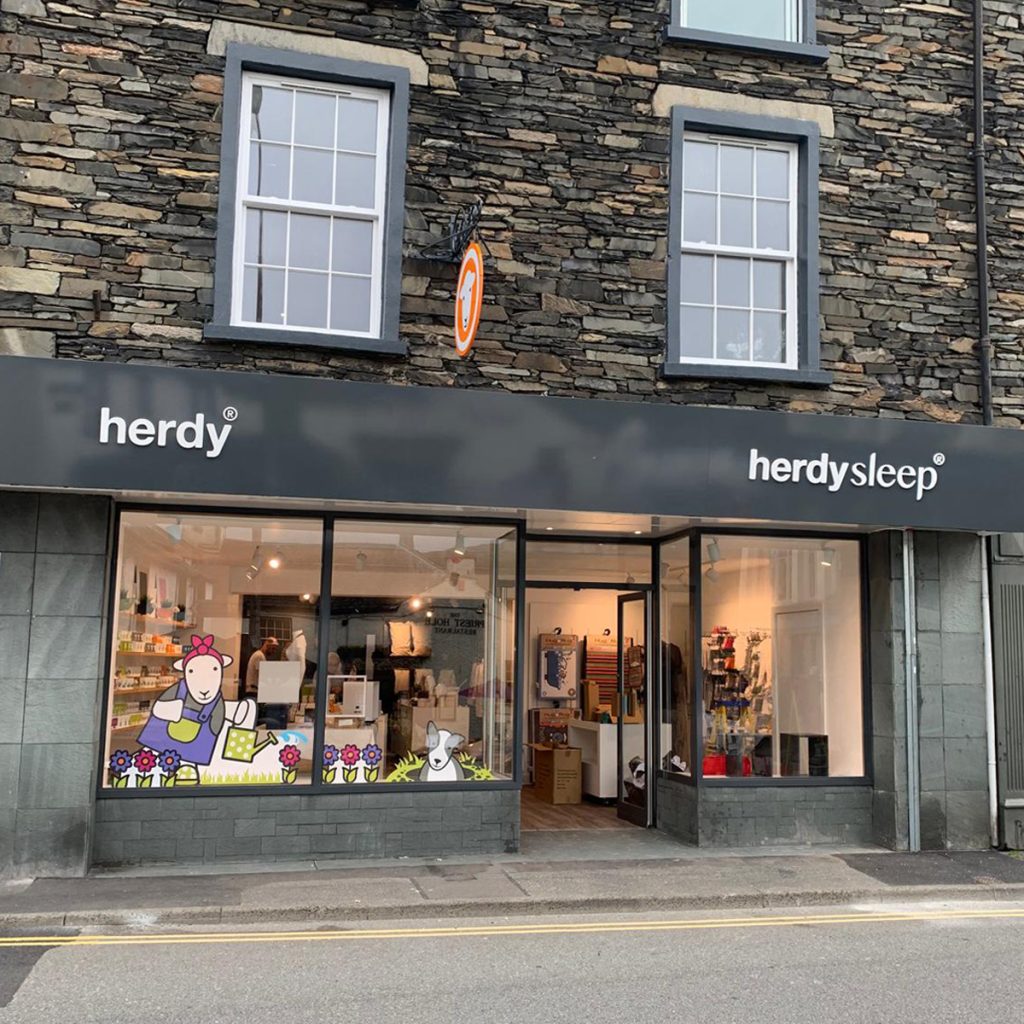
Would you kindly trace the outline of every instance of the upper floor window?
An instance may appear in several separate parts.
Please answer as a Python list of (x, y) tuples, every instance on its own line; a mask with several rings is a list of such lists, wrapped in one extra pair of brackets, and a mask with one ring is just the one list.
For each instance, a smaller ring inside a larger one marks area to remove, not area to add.
[(667, 32), (667, 38), (696, 46), (725, 48), (768, 53), (782, 57), (819, 63), (828, 59), (828, 48), (816, 44), (815, 14), (816, 0), (672, 0), (672, 19)]
[(750, 141), (687, 133), (683, 145), (683, 226), (681, 276), (681, 361), (715, 361), (779, 367), (796, 366), (796, 267), (797, 151), (793, 144), (756, 140)]
[(818, 346), (817, 213), (817, 126), (809, 122), (676, 108), (673, 113), (672, 183), (667, 375), (797, 380), (802, 383), (827, 383), (830, 377), (819, 369)]
[(259, 75), (245, 75), (242, 106), (249, 115), (241, 120), (239, 189), (237, 199), (233, 322), (373, 336), (380, 330), (382, 294), (381, 267), (386, 168), (384, 148), (388, 132), (389, 99), (386, 92), (335, 87)]
[(682, 26), (695, 29), (790, 41), (798, 41), (801, 37), (801, 0), (682, 0)]
[(402, 69), (234, 46), (228, 52), (214, 322), (206, 329), (208, 337), (399, 352), (398, 309), (400, 298), (402, 207), (408, 74)]

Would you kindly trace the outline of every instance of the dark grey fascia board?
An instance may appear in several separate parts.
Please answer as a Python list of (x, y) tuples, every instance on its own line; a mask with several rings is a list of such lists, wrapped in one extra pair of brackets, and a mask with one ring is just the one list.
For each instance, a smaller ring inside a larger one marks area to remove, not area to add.
[[(663, 369), (663, 377), (688, 377), (770, 381), (826, 386), (832, 383), (832, 375), (820, 369), (819, 240), (818, 181), (820, 162), (820, 128), (814, 121), (694, 108), (678, 105), (671, 112), (670, 177), (670, 243), (667, 263), (668, 293), (666, 360)], [(681, 362), (679, 308), (681, 299), (679, 273), (680, 254), (678, 241), (682, 236), (682, 195), (683, 135), (689, 130), (796, 143), (799, 149), (797, 282), (799, 319), (797, 369), (717, 366), (713, 364), (690, 364)]]
[(361, 353), (402, 356), (407, 353), (407, 345), (398, 337), (373, 338), (328, 331), (306, 331), (212, 322), (204, 325), (203, 334), (205, 340), (224, 342), (253, 343), (311, 348), (326, 348)]
[(682, 0), (672, 0), (670, 22), (665, 31), (665, 41), (708, 48), (737, 50), (764, 56), (820, 64), (828, 60), (830, 53), (828, 47), (817, 44), (816, 19), (816, 0), (801, 0), (801, 11), (803, 22), (802, 39), (797, 42), (689, 28), (682, 25)]
[[(404, 354), (405, 346), (400, 341), (400, 318), (405, 182), (407, 153), (410, 74), (405, 68), (250, 45), (232, 43), (226, 47), (219, 190), (214, 276), (214, 306), (212, 322), (206, 326), (203, 336), (218, 340), (236, 340), (345, 349), (354, 351)], [(353, 338), (344, 334), (300, 332), (272, 328), (242, 327), (231, 324), (233, 252), (235, 229), (235, 198), (237, 190), (238, 145), (242, 75), (245, 70), (291, 76), (341, 84), (391, 90), (392, 98), (389, 122), (387, 192), (385, 203), (381, 335), (379, 339)]]
[(818, 369), (791, 369), (779, 367), (732, 366), (709, 363), (684, 363), (668, 363), (663, 367), (662, 376), (668, 379), (729, 380), (737, 381), (772, 382), (820, 387), (829, 387), (833, 382), (833, 373)]

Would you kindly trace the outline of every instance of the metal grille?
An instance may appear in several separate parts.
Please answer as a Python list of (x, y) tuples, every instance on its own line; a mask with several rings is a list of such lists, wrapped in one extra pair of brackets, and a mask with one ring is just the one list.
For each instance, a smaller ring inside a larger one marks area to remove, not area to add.
[[(1000, 743), (1003, 766), (1003, 800), (1024, 797), (1024, 583), (998, 582), (1003, 573), (997, 575), (998, 619), (995, 641), (999, 698)], [(1018, 579), (1022, 579), (1022, 569), (1015, 566), (1004, 573)]]

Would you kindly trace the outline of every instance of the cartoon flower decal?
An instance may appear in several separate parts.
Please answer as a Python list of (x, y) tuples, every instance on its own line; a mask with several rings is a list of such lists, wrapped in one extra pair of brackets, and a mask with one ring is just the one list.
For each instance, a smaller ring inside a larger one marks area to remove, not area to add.
[(152, 751), (143, 748), (137, 751), (133, 757), (133, 763), (136, 769), (141, 773), (147, 774), (157, 767), (157, 757)]
[(360, 758), (360, 751), (357, 746), (350, 744), (342, 748), (340, 757), (343, 763), (347, 766), (351, 767), (356, 765)]
[(364, 773), (364, 781), (368, 783), (372, 783), (377, 781), (380, 773), (380, 763), (383, 757), (383, 753), (380, 747), (374, 744), (369, 744), (361, 751), (361, 756), (365, 766)]
[(156, 757), (157, 763), (161, 771), (160, 782), (160, 787), (173, 787), (176, 783), (176, 776), (182, 764), (181, 756), (175, 749), (168, 749), (163, 751)]
[(339, 751), (337, 747), (332, 745), (325, 745), (323, 752), (323, 763), (325, 767), (329, 767), (335, 765), (339, 757)]
[(123, 775), (132, 765), (132, 760), (128, 751), (124, 750), (117, 750), (111, 756), (109, 762), (109, 766), (112, 773), (116, 775)]
[(301, 753), (298, 747), (292, 744), (288, 744), (282, 748), (278, 755), (280, 761), (282, 766), (282, 781), (287, 784), (291, 784), (295, 782), (297, 777), (297, 766), (301, 759)]
[(290, 744), (283, 747), (278, 756), (283, 767), (290, 769), (298, 765), (301, 759), (301, 752), (297, 746)]

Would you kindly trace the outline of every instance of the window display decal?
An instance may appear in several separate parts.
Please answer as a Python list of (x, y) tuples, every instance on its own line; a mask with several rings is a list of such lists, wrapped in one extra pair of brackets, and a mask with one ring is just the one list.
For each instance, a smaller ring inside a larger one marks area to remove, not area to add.
[(190, 650), (172, 665), (183, 676), (154, 701), (148, 720), (137, 738), (141, 748), (133, 755), (117, 750), (108, 762), (114, 788), (152, 788), (154, 779), (159, 779), (159, 786), (184, 786), (205, 783), (235, 784), (295, 782), (302, 751), (294, 744), (285, 745), (278, 755), (282, 771), (279, 775), (264, 753), (274, 756), (268, 748), (279, 746), (279, 738), (270, 730), (262, 740), (255, 725), (256, 707), (254, 700), (225, 701), (222, 695), (223, 672), (235, 659), (218, 651), (214, 635), (193, 636)]
[(431, 720), (426, 728), (427, 750), (425, 756), (411, 753), (402, 758), (386, 780), (389, 783), (411, 782), (415, 781), (428, 782), (488, 781), (494, 778), (493, 773), (469, 754), (457, 750), (466, 741), (464, 736), (440, 728)]

